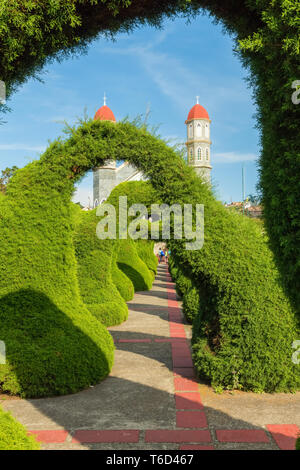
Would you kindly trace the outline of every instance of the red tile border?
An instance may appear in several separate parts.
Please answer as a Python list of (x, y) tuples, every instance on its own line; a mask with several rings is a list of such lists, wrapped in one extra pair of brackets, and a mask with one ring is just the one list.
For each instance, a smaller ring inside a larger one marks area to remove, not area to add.
[(171, 337), (176, 338), (185, 338), (186, 336), (185, 332), (177, 332), (171, 331), (170, 334)]
[(176, 351), (181, 350), (179, 351), (185, 350), (189, 352), (191, 352), (190, 345), (189, 347), (188, 340), (186, 340), (188, 339), (184, 340), (179, 343), (173, 343), (172, 346), (172, 350)]
[(173, 367), (181, 367), (192, 368), (193, 366), (193, 362), (191, 357), (172, 356), (173, 363)]
[(172, 344), (172, 355), (175, 356), (187, 357), (191, 357), (191, 352), (187, 346), (185, 345), (179, 346), (175, 345), (174, 347)]
[(176, 427), (191, 428), (207, 428), (208, 425), (205, 413), (202, 411), (177, 411), (176, 416)]
[(195, 372), (193, 367), (175, 367), (174, 369), (173, 367), (173, 372), (174, 376), (179, 376), (187, 378), (194, 378), (196, 377)]
[(195, 392), (199, 391), (199, 383), (192, 379), (179, 377), (175, 376), (174, 379), (174, 383), (175, 391), (188, 391)]
[(258, 443), (256, 442), (266, 443), (270, 442), (268, 437), (265, 431), (260, 429), (240, 429), (236, 430), (216, 430), (216, 437), (219, 442), (235, 442), (240, 443), (249, 442)]
[(27, 433), (35, 436), (38, 442), (47, 443), (63, 443), (65, 442), (68, 435), (68, 431), (62, 430), (31, 430)]
[(200, 394), (196, 392), (176, 392), (175, 395), (175, 402), (177, 410), (182, 409), (182, 410), (203, 409), (204, 407), (201, 398)]
[(186, 338), (173, 338), (170, 337), (166, 338), (162, 338), (154, 339), (154, 342), (163, 343), (169, 343), (172, 345), (178, 345), (179, 347), (186, 344)]
[(79, 430), (75, 432), (71, 443), (137, 443), (139, 440), (139, 430)]
[(120, 338), (119, 343), (150, 343), (153, 341), (150, 339), (121, 339)]
[(209, 430), (147, 430), (145, 434), (145, 442), (159, 443), (160, 442), (172, 443), (191, 442), (199, 443), (202, 442), (211, 442), (211, 436)]
[(188, 360), (192, 360), (192, 357), (190, 353), (184, 350), (182, 350), (182, 352), (175, 350), (176, 351), (172, 351), (172, 359), (175, 360), (185, 359)]
[(297, 425), (289, 424), (285, 425), (267, 425), (267, 429), (271, 434), (276, 443), (281, 450), (295, 450), (296, 440), (300, 431)]
[(179, 450), (214, 450), (214, 447), (212, 446), (193, 445), (192, 445), (193, 444), (189, 445), (183, 445), (179, 447)]

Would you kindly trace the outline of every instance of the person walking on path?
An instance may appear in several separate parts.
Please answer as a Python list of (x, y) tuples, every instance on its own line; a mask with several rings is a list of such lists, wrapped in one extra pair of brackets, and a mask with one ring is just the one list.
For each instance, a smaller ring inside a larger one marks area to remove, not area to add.
[(164, 255), (164, 251), (160, 248), (159, 253), (159, 262), (160, 264)]

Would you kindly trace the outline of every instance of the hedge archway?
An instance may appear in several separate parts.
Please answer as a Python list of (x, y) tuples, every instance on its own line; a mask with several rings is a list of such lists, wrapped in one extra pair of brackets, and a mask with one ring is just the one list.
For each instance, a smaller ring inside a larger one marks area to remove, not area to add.
[(168, 0), (163, 2), (156, 0), (72, 0), (34, 2), (27, 0), (3, 0), (0, 16), (0, 29), (2, 33), (0, 40), (0, 79), (6, 83), (9, 96), (22, 83), (35, 74), (50, 60), (58, 59), (83, 50), (99, 34), (113, 35), (120, 31), (131, 31), (140, 25), (161, 26), (163, 19), (181, 15), (191, 18), (200, 13), (206, 12), (223, 25), (226, 31), (233, 35), (235, 48), (244, 64), (250, 72), (250, 82), (254, 91), (254, 99), (258, 106), (258, 124), (261, 134), (262, 152), (260, 160), (260, 184), (262, 189), (266, 223), (276, 262), (280, 270), (286, 291), (298, 309), (300, 304), (300, 244), (299, 240), (300, 222), (300, 187), (299, 183), (300, 171), (299, 107), (291, 102), (291, 94), (296, 90), (291, 88), (294, 81), (300, 79), (299, 44), (300, 19), (300, 0), (278, 0), (274, 1), (254, 0), (229, 0), (221, 2), (217, 0)]
[(0, 274), (0, 338), (7, 343), (8, 362), (0, 368), (1, 389), (29, 396), (41, 396), (73, 392), (98, 381), (108, 373), (112, 364), (113, 346), (111, 337), (103, 326), (88, 312), (79, 295), (73, 235), (72, 211), (70, 203), (75, 183), (90, 169), (103, 163), (107, 155), (115, 159), (126, 158), (149, 177), (159, 199), (168, 204), (179, 203), (204, 204), (206, 225), (204, 249), (186, 252), (183, 240), (171, 240), (173, 253), (189, 270), (198, 282), (210, 288), (210, 310), (205, 312), (195, 345), (202, 375), (217, 383), (231, 387), (237, 380), (232, 371), (239, 370), (238, 387), (248, 390), (283, 391), (294, 390), (300, 387), (297, 366), (291, 362), (291, 343), (297, 337), (296, 316), (278, 282), (278, 273), (263, 233), (252, 221), (237, 214), (229, 213), (212, 195), (209, 189), (173, 150), (161, 140), (129, 123), (117, 123), (88, 121), (68, 131), (69, 137), (52, 142), (40, 159), (17, 171), (9, 184), (6, 196), (0, 205), (0, 264), (5, 267)]

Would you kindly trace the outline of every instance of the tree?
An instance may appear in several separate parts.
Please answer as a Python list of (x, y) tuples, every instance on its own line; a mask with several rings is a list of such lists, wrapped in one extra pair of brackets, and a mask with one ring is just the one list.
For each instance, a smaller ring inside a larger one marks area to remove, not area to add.
[(249, 200), (252, 204), (256, 205), (260, 204), (260, 197), (258, 195), (254, 194), (250, 194), (247, 196), (248, 202)]
[(18, 167), (17, 166), (13, 166), (12, 168), (7, 167), (6, 169), (2, 170), (0, 180), (0, 192), (4, 193), (5, 194), (7, 187), (8, 184), (10, 179), (18, 169)]

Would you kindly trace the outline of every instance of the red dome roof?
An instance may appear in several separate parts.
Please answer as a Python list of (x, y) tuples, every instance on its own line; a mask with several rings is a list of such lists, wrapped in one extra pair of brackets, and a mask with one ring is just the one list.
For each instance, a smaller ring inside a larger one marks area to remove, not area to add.
[(116, 122), (115, 116), (109, 107), (105, 105), (103, 105), (96, 113), (94, 119), (95, 120), (103, 120), (112, 121)]
[(189, 112), (187, 119), (187, 121), (194, 119), (209, 119), (209, 116), (207, 112), (204, 107), (199, 104), (195, 104), (191, 109)]

